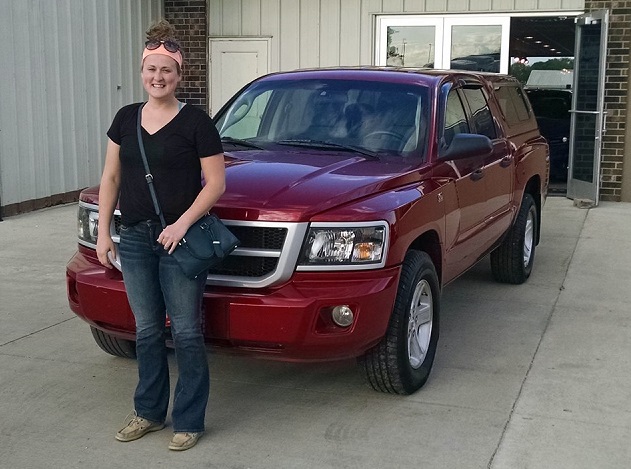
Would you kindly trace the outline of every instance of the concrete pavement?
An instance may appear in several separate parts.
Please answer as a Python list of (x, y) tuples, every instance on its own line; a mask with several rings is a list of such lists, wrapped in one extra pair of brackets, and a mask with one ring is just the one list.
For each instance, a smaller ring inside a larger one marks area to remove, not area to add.
[(352, 361), (330, 364), (286, 364), (210, 352), (212, 384), (206, 435), (195, 448), (180, 454), (168, 451), (169, 429), (148, 435), (137, 442), (119, 443), (113, 438), (131, 407), (136, 378), (136, 362), (106, 355), (94, 344), (88, 326), (69, 311), (66, 299), (64, 269), (76, 246), (76, 204), (6, 218), (0, 225), (0, 468), (58, 468), (157, 467), (241, 469), (250, 468), (481, 468), (504, 469), (539, 468), (629, 468), (631, 459), (631, 204), (605, 203), (589, 211), (575, 208), (567, 198), (549, 198), (543, 212), (543, 239), (537, 249), (534, 272), (527, 283), (518, 287), (494, 283), (487, 259), (443, 291), (440, 344), (431, 378), (423, 389), (409, 397), (382, 395), (367, 388)]

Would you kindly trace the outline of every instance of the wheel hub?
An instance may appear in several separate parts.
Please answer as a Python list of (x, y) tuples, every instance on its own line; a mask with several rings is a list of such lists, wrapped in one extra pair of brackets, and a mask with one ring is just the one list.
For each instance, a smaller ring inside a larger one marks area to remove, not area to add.
[(430, 284), (425, 280), (421, 280), (416, 286), (411, 303), (408, 326), (408, 356), (410, 364), (413, 368), (417, 369), (423, 364), (428, 350), (432, 332), (433, 310), (433, 302)]
[(532, 211), (530, 211), (527, 218), (526, 223), (524, 235), (523, 252), (523, 259), (524, 267), (527, 267), (530, 262), (532, 254), (532, 250), (534, 243), (534, 225), (535, 227), (534, 215)]

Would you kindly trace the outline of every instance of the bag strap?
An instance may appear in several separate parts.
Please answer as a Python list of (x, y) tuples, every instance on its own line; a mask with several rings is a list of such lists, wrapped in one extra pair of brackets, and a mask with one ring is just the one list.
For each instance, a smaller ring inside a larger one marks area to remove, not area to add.
[(153, 185), (153, 177), (150, 170), (144, 147), (141, 129), (141, 123), (142, 109), (146, 103), (144, 103), (139, 107), (137, 121), (137, 134), (140, 151), (142, 157), (144, 168), (146, 173), (145, 178), (149, 188), (153, 203), (155, 212), (159, 216), (162, 227), (165, 228), (166, 224), (165, 220), (158, 201), (155, 189)]

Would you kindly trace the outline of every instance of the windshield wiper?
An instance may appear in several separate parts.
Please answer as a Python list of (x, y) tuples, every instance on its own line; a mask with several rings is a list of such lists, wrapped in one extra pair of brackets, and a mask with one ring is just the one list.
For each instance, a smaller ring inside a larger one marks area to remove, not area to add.
[(352, 145), (342, 144), (334, 142), (326, 141), (303, 139), (289, 139), (285, 140), (281, 140), (275, 143), (282, 145), (301, 146), (313, 148), (342, 149), (341, 150), (356, 152), (375, 160), (379, 160), (377, 153), (362, 147)]
[(231, 137), (222, 137), (220, 142), (225, 143), (232, 144), (241, 146), (254, 149), (264, 150), (264, 148), (260, 146), (250, 142), (246, 140), (238, 139)]

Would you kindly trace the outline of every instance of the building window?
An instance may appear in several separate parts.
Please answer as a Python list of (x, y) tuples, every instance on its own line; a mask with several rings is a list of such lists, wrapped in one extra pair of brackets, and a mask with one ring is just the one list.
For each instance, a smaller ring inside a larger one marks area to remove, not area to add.
[(415, 67), (444, 68), (508, 73), (509, 59), (508, 49), (509, 43), (510, 17), (494, 15), (469, 15), (465, 16), (378, 16), (377, 21), (377, 44), (375, 61), (376, 65)]

